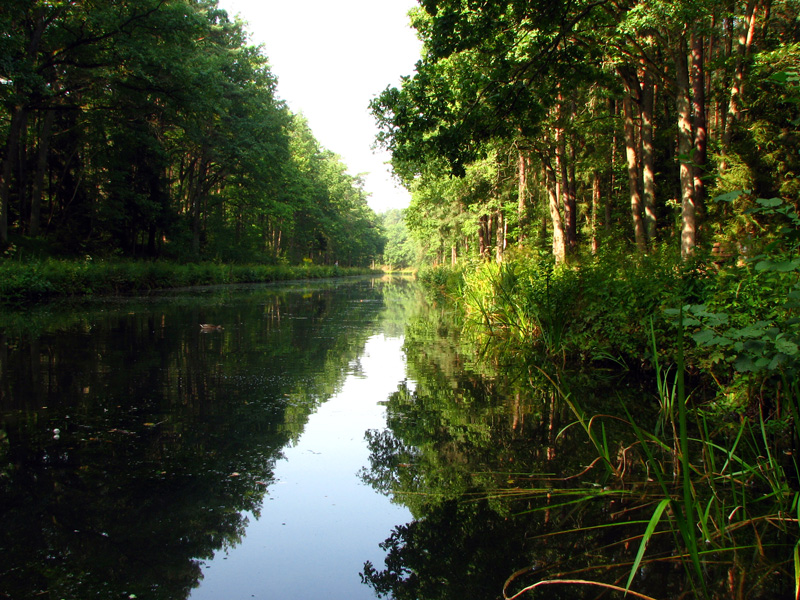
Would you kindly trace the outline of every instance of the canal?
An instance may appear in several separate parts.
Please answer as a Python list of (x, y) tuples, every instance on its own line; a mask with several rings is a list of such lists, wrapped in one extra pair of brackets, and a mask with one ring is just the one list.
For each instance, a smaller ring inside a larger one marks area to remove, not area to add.
[[(793, 538), (770, 517), (735, 524), (736, 511), (700, 516), (729, 523), (724, 547), (709, 539), (700, 553), (702, 578), (697, 578), (675, 532), (676, 489), (658, 479), (670, 463), (673, 449), (652, 439), (645, 448), (633, 423), (653, 428), (659, 419), (653, 378), (606, 362), (568, 366), (562, 359), (493, 348), (466, 334), (452, 306), (425, 294), (413, 280), (389, 277), (177, 290), (133, 298), (109, 298), (0, 314), (0, 599), (318, 599), (474, 600), (503, 598), (622, 598), (626, 584), (641, 598), (711, 597), (794, 598)], [(729, 492), (707, 486), (694, 492), (704, 504)], [(633, 567), (649, 523), (645, 560)]]
[(7, 315), (0, 337), (0, 503), (0, 598), (374, 598), (359, 576), (366, 560), (382, 561), (380, 545), (392, 528), (409, 520), (409, 510), (369, 486), (358, 473), (370, 462), (365, 433), (386, 428), (385, 401), (406, 379), (403, 339), (405, 322), (420, 300), (418, 287), (405, 280), (362, 280), (186, 290), (142, 298), (114, 299)]

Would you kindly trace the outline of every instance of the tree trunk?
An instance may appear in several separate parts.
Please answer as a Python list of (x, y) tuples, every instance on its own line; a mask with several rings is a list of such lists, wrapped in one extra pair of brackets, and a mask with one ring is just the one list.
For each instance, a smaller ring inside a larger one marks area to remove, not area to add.
[(571, 251), (576, 244), (577, 239), (575, 226), (576, 222), (575, 215), (575, 205), (573, 200), (570, 196), (569, 175), (565, 134), (563, 128), (558, 128), (555, 133), (556, 137), (556, 174), (559, 179), (556, 183), (556, 189), (557, 195), (561, 200), (561, 204), (564, 208), (564, 218), (563, 225), (567, 250)]
[(688, 258), (694, 251), (697, 244), (697, 207), (694, 192), (694, 181), (690, 156), (693, 146), (693, 139), (691, 117), (690, 86), (688, 67), (688, 51), (685, 37), (680, 36), (674, 48), (674, 56), (676, 67), (676, 107), (678, 115), (678, 157), (680, 165), (681, 209), (682, 228), (681, 235), (681, 254), (684, 259)]
[[(8, 243), (10, 180), (16, 163), (22, 130), (27, 119), (28, 105), (23, 102), (11, 108), (10, 121), (0, 175), (0, 244), (4, 245)], [(48, 23), (47, 16), (47, 8), (43, 5), (36, 10), (34, 29), (30, 30), (30, 36), (25, 55), (24, 66), (32, 70), (36, 62), (36, 58), (43, 35)], [(23, 94), (22, 90), (18, 88), (14, 91), (18, 94)], [(58, 12), (64, 9), (59, 7)]]
[(564, 228), (560, 212), (559, 199), (557, 191), (557, 177), (549, 161), (549, 157), (543, 155), (542, 160), (547, 192), (549, 200), (549, 208), (553, 232), (552, 233), (552, 249), (554, 258), (557, 264), (564, 263), (566, 256), (566, 246)]
[(518, 154), (518, 245), (522, 245), (526, 237), (525, 230), (527, 223), (527, 198), (528, 192), (527, 169), (527, 158), (523, 152), (519, 149)]
[(637, 247), (640, 252), (645, 252), (647, 248), (642, 206), (642, 199), (639, 182), (639, 168), (633, 106), (633, 100), (630, 94), (625, 94), (623, 101), (624, 119), (624, 132), (628, 173), (631, 213), (634, 227), (635, 239)]
[(646, 239), (651, 245), (655, 242), (657, 225), (657, 221), (655, 201), (655, 178), (653, 132), (653, 117), (655, 97), (655, 84), (651, 73), (645, 70), (643, 80), (641, 109), (642, 167), (643, 193)]
[(496, 230), (495, 257), (497, 263), (499, 264), (502, 262), (505, 248), (505, 221), (502, 209), (498, 208), (495, 213)]
[(41, 207), (44, 185), (44, 181), (47, 169), (47, 160), (52, 129), (55, 117), (55, 110), (51, 108), (47, 110), (40, 131), (37, 155), (36, 174), (35, 172), (31, 201), (31, 205), (29, 229), (29, 234), (33, 237), (40, 235), (41, 221)]
[(566, 187), (567, 185), (567, 193), (565, 201), (565, 211), (567, 240), (566, 240), (569, 252), (576, 252), (578, 243), (577, 230), (577, 205), (576, 162), (575, 147), (574, 143), (570, 143), (568, 152), (569, 156), (569, 160)]
[[(733, 80), (731, 85), (727, 116), (727, 121), (723, 139), (722, 149), (723, 155), (727, 154), (730, 148), (734, 125), (741, 117), (741, 99), (743, 95), (744, 77), (747, 61), (754, 36), (757, 17), (757, 0), (748, 0), (746, 5), (745, 14), (740, 28), (736, 50), (736, 59)], [(724, 158), (720, 170), (724, 170)]]
[[(610, 235), (611, 231), (612, 211), (612, 202), (616, 192), (616, 175), (617, 153), (617, 135), (615, 127), (612, 136), (612, 145), (610, 154), (608, 160), (608, 167), (610, 175), (609, 180), (609, 192), (606, 198), (604, 213), (605, 211), (604, 229), (606, 234)], [(617, 112), (617, 103), (612, 99), (609, 100), (610, 108), (609, 106), (612, 117), (616, 118)]]
[(592, 174), (592, 194), (591, 217), (591, 251), (593, 255), (597, 253), (599, 247), (597, 231), (597, 224), (598, 212), (601, 199), (601, 185), (599, 172), (595, 170)]
[(693, 168), (694, 194), (697, 205), (702, 206), (705, 194), (705, 184), (703, 177), (707, 160), (707, 126), (705, 92), (704, 43), (703, 36), (695, 32), (692, 36), (692, 47), (691, 51), (692, 59), (691, 78), (694, 124), (694, 145)]
[(2, 166), (0, 185), (0, 244), (4, 245), (8, 243), (9, 209), (10, 181), (18, 156), (19, 142), (23, 125), (26, 120), (26, 108), (18, 106), (12, 110), (10, 123)]
[(487, 223), (488, 217), (485, 215), (481, 215), (479, 219), (478, 232), (479, 250), (479, 254), (482, 259), (486, 257), (485, 256), (487, 251), (487, 229), (488, 231)]

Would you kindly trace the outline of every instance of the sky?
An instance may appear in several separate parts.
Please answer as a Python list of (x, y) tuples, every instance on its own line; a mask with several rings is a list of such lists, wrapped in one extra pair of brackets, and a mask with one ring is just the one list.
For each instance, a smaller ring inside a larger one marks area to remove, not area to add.
[(231, 18), (238, 15), (246, 22), (252, 43), (263, 45), (273, 73), (278, 79), (278, 94), (293, 112), (304, 115), (317, 139), (323, 147), (339, 155), (352, 175), (365, 174), (365, 189), (370, 194), (369, 205), (378, 213), (407, 206), (411, 196), (391, 177), (388, 153), (373, 148), (378, 128), (369, 111), (369, 102), (387, 87), (399, 85), (401, 75), (411, 75), (420, 56), (421, 45), (409, 23), (407, 13), (416, 4), (416, 0), (219, 0), (219, 6), (228, 12)]

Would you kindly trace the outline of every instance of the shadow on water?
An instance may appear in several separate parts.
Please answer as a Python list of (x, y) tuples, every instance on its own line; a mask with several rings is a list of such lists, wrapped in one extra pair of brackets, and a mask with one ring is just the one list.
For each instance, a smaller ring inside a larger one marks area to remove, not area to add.
[[(245, 513), (258, 515), (283, 448), (298, 439), (311, 412), (337, 391), (368, 337), (383, 329), (403, 331), (402, 305), (414, 304), (416, 291), (400, 280), (365, 280), (185, 291), (152, 297), (97, 301), (77, 307), (47, 307), (31, 314), (0, 314), (0, 595), (9, 598), (183, 598), (198, 584), (202, 560), (241, 541), (247, 525)], [(201, 322), (222, 327), (201, 329)]]

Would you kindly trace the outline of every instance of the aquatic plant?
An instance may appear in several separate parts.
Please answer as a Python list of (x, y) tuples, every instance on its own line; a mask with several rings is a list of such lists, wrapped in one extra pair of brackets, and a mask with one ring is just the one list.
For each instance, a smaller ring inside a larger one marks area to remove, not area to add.
[[(615, 589), (643, 599), (652, 597), (634, 589), (634, 583), (646, 568), (671, 562), (683, 565), (687, 587), (695, 597), (790, 597), (779, 590), (794, 581), (793, 597), (798, 597), (800, 576), (800, 492), (790, 484), (798, 481), (795, 460), (782, 462), (778, 457), (788, 448), (779, 430), (762, 413), (751, 419), (741, 419), (733, 432), (719, 426), (696, 406), (690, 406), (685, 379), (683, 316), (679, 310), (674, 384), (668, 385), (668, 376), (673, 370), (657, 367), (661, 417), (652, 430), (639, 424), (628, 406), (623, 404), (626, 420), (612, 415), (587, 415), (563, 385), (553, 385), (595, 450), (597, 459), (590, 467), (603, 465), (603, 492), (586, 492), (576, 501), (572, 490), (546, 490), (551, 499), (588, 503), (614, 498), (625, 499), (628, 514), (642, 514), (639, 533), (625, 538), (624, 543), (637, 551), (627, 564), (629, 573), (624, 581), (609, 582), (590, 574), (608, 572), (621, 565), (590, 564), (576, 571), (540, 570), (539, 580), (512, 592), (516, 580), (531, 572), (525, 569), (507, 580), (503, 597), (511, 600), (544, 585), (576, 585)], [(611, 418), (626, 424), (634, 441), (627, 445), (623, 464), (612, 451), (602, 423)], [(591, 521), (577, 529), (589, 534), (598, 528), (617, 529), (618, 523), (598, 524)], [(785, 463), (793, 465), (796, 472), (787, 477)], [(589, 469), (577, 475), (591, 482)], [(641, 490), (635, 500), (630, 493), (631, 487)], [(531, 496), (542, 492), (530, 488)], [(658, 538), (657, 550), (651, 549)]]

